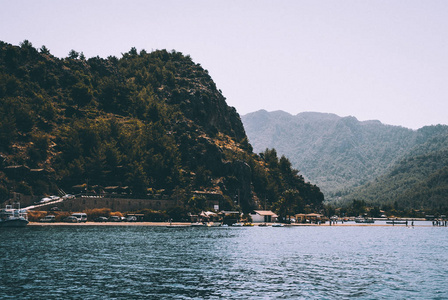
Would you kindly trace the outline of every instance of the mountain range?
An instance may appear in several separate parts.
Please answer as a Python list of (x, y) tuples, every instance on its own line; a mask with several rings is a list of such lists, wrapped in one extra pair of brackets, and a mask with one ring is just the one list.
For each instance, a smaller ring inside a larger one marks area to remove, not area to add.
[(379, 121), (359, 121), (354, 117), (341, 117), (334, 114), (310, 112), (305, 112), (294, 115), (281, 111), (268, 112), (263, 110), (241, 116), (249, 140), (256, 153), (268, 148), (275, 148), (279, 153), (289, 158), (294, 167), (302, 173), (306, 179), (321, 187), (328, 202), (340, 201), (344, 202), (359, 199), (376, 204), (393, 204), (407, 208), (434, 208), (441, 205), (447, 207), (448, 199), (447, 186), (446, 169), (448, 165), (448, 127), (443, 125), (427, 126), (417, 130), (383, 124)]

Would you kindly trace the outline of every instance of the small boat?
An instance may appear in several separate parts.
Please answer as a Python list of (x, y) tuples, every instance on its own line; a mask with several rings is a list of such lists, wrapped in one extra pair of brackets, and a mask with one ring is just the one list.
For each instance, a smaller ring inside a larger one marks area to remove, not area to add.
[(20, 205), (21, 204), (17, 203), (18, 208), (14, 208), (13, 205), (6, 205), (6, 208), (0, 210), (0, 227), (25, 227), (29, 222), (27, 218), (27, 211), (23, 209), (20, 209)]
[(269, 226), (265, 223), (262, 223), (257, 226), (261, 227), (265, 227)]
[(400, 225), (400, 224), (404, 225), (408, 223), (407, 221), (397, 221), (393, 220), (391, 221), (386, 221), (386, 224)]
[(236, 223), (232, 224), (232, 227), (242, 227), (245, 225), (242, 223)]
[(284, 227), (284, 224), (279, 223), (276, 223), (272, 224), (272, 227)]
[(249, 222), (247, 222), (242, 225), (248, 227), (254, 226), (254, 224)]
[(362, 217), (359, 217), (355, 218), (355, 223), (374, 223), (374, 222), (373, 218), (366, 218)]
[(192, 227), (207, 227), (207, 224), (205, 224), (202, 222), (194, 222), (196, 223), (192, 223), (191, 226)]
[(221, 227), (222, 225), (221, 223), (217, 222), (208, 222), (207, 225), (209, 227)]

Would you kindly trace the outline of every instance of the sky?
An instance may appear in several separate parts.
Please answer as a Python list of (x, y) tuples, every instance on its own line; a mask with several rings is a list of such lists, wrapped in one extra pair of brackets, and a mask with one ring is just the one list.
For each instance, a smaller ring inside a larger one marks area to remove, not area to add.
[(71, 49), (84, 53), (87, 58), (97, 56), (105, 58), (112, 55), (119, 57), (133, 47), (149, 51), (159, 49), (175, 50), (191, 56), (194, 61), (206, 69), (227, 100), (242, 115), (262, 109), (270, 111), (281, 110), (294, 114), (307, 111), (334, 113), (340, 116), (354, 116), (359, 120), (379, 120), (383, 123), (415, 129), (434, 124), (448, 124), (448, 0), (267, 0), (162, 0), (158, 1), (114, 0), (0, 0), (0, 40), (15, 45), (28, 39), (36, 49), (44, 45), (57, 57), (67, 57)]

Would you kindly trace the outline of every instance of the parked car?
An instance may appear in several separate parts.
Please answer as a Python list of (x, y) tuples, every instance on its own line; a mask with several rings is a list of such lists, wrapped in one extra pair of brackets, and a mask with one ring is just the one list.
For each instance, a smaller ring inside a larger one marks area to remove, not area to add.
[(108, 220), (110, 222), (120, 222), (121, 220), (122, 219), (118, 216), (110, 216)]
[(109, 220), (105, 217), (101, 216), (99, 218), (98, 216), (95, 220), (95, 222), (106, 222)]
[(75, 196), (71, 194), (67, 194), (63, 196), (62, 195), (62, 199), (65, 199), (63, 200), (68, 199), (74, 199), (75, 197)]
[(127, 222), (136, 222), (137, 221), (137, 217), (135, 216), (129, 216), (126, 218)]
[(74, 216), (70, 216), (66, 218), (65, 221), (65, 222), (72, 223), (78, 223), (78, 219)]
[(53, 215), (48, 215), (43, 218), (38, 221), (42, 222), (55, 222), (55, 216)]
[(52, 201), (52, 199), (48, 197), (45, 197), (41, 199), (38, 203), (42, 204), (45, 203)]
[(76, 218), (77, 218), (78, 222), (86, 222), (87, 220), (87, 214), (85, 213), (73, 213), (72, 216)]
[(53, 201), (60, 200), (60, 197), (58, 196), (53, 195), (48, 197), (52, 200), (49, 201)]

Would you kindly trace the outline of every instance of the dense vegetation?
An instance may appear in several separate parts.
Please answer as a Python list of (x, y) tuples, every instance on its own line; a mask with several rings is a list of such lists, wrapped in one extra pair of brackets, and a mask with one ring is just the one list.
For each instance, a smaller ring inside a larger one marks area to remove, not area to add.
[(383, 207), (389, 207), (399, 211), (407, 211), (412, 210), (446, 214), (448, 211), (448, 127), (439, 125), (426, 127), (419, 130), (420, 136), (420, 143), (408, 153), (403, 158), (389, 169), (387, 173), (366, 184), (355, 189), (343, 197), (346, 199), (362, 199), (368, 203)]
[(304, 206), (320, 208), (324, 196), (317, 187), (305, 182), (285, 156), (278, 157), (275, 150), (267, 150), (261, 155), (253, 154), (239, 116), (234, 108), (227, 106), (225, 98), (204, 69), (187, 55), (174, 51), (161, 50), (148, 53), (143, 50), (139, 52), (134, 48), (120, 58), (115, 57), (86, 59), (83, 54), (72, 50), (67, 58), (60, 59), (53, 56), (45, 46), (38, 50), (27, 40), (18, 47), (0, 41), (0, 199), (5, 200), (12, 191), (35, 195), (55, 193), (60, 189), (71, 191), (73, 187), (81, 185), (98, 191), (107, 186), (129, 187), (133, 196), (144, 197), (155, 193), (182, 200), (190, 209), (201, 209), (201, 202), (191, 196), (194, 190), (217, 192), (226, 200), (226, 208), (234, 208), (237, 202), (245, 212), (257, 207), (275, 208), (280, 212), (299, 212)]
[(448, 180), (446, 176), (448, 165), (448, 126), (426, 126), (416, 131), (396, 126), (385, 125), (377, 121), (360, 122), (353, 117), (342, 118), (333, 114), (311, 113), (302, 113), (295, 116), (280, 111), (274, 112), (259, 111), (242, 117), (248, 137), (255, 150), (260, 151), (267, 147), (275, 147), (279, 153), (290, 157), (293, 167), (299, 168), (304, 176), (321, 187), (328, 201), (333, 204), (354, 206), (353, 201), (364, 203), (366, 207), (376, 207), (385, 210), (397, 212), (408, 212), (412, 210), (420, 210), (448, 212)]

